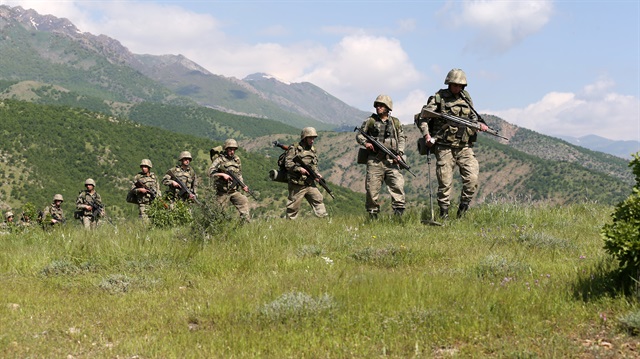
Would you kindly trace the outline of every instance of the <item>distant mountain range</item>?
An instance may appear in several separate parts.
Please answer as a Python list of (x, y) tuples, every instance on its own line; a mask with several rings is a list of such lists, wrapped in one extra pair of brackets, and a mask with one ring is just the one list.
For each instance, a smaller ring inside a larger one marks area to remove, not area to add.
[(612, 154), (619, 157), (627, 159), (632, 159), (632, 154), (640, 152), (640, 141), (627, 141), (611, 140), (595, 135), (589, 135), (580, 137), (560, 136), (558, 137), (572, 144), (590, 149), (596, 151)]
[[(269, 146), (276, 138), (291, 143), (299, 138), (299, 129), (305, 126), (314, 126), (321, 130), (318, 147), (322, 154), (321, 170), (331, 182), (357, 192), (364, 192), (364, 167), (355, 164), (356, 145), (353, 133), (333, 131), (338, 128), (351, 130), (370, 114), (352, 107), (310, 83), (289, 84), (265, 74), (253, 74), (241, 80), (213, 74), (181, 55), (150, 56), (132, 54), (115, 39), (81, 32), (67, 20), (16, 7), (0, 6), (0, 111), (9, 102), (12, 111), (0, 112), (15, 124), (21, 101), (38, 105), (34, 107), (25, 106), (32, 117), (39, 112), (51, 114), (39, 120), (32, 119), (39, 129), (49, 126), (38, 121), (63, 121), (72, 108), (80, 108), (72, 126), (82, 127), (82, 115), (93, 121), (106, 121), (114, 124), (126, 122), (128, 133), (151, 134), (159, 138), (153, 142), (154, 146), (170, 145), (173, 150), (194, 145), (200, 159), (207, 159), (207, 141), (220, 141), (230, 137), (236, 138), (244, 149), (252, 152), (248, 162), (261, 161), (274, 166), (279, 151)], [(475, 151), (481, 163), (481, 189), (476, 201), (480, 203), (498, 199), (521, 198), (559, 203), (587, 200), (614, 203), (625, 197), (635, 181), (625, 159), (581, 147), (598, 142), (593, 138), (581, 140), (580, 146), (516, 126), (494, 116), (484, 115), (485, 119), (511, 141), (498, 141), (484, 133)], [(101, 123), (83, 142), (85, 149), (91, 149), (105, 179), (118, 188), (124, 186), (125, 167), (119, 166), (119, 178), (110, 178), (103, 161), (108, 157), (115, 164), (125, 161), (135, 169), (135, 161), (148, 154), (144, 148), (131, 146), (122, 141), (122, 131)], [(39, 173), (46, 178), (54, 178), (56, 169), (33, 169), (28, 166), (42, 151), (33, 151), (39, 141), (23, 142), (11, 132), (15, 126), (4, 129), (9, 142), (0, 143), (0, 161), (3, 153), (19, 159), (0, 166), (13, 180), (21, 172)], [(417, 155), (415, 148), (418, 132), (414, 125), (407, 125), (409, 161), (418, 177), (407, 176), (407, 193), (412, 199), (425, 197), (426, 177), (425, 158)], [(13, 181), (11, 187), (0, 193), (0, 203), (30, 198), (21, 181)], [(78, 176), (90, 176), (92, 164), (82, 159), (83, 169), (73, 172)], [(153, 126), (167, 131), (130, 130), (138, 125)], [(64, 125), (54, 136), (72, 136)], [(72, 165), (77, 162), (60, 162), (61, 169)], [(179, 147), (171, 133), (181, 139)], [(129, 156), (123, 150), (124, 146), (131, 148)], [(51, 144), (63, 147), (64, 140)], [(256, 169), (249, 174), (257, 176), (260, 172)], [(31, 180), (43, 189), (38, 179)], [(110, 148), (110, 142), (122, 148)], [(100, 135), (100, 130), (114, 133)], [(71, 187), (72, 177), (65, 179)], [(270, 184), (261, 182), (264, 189)]]

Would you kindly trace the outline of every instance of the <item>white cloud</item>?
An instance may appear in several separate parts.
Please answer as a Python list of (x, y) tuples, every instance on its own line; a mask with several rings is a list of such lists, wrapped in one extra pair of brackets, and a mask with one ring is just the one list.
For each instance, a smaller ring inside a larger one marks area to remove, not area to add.
[(635, 97), (611, 92), (611, 88), (615, 85), (610, 79), (601, 79), (592, 84), (585, 86), (580, 94), (552, 92), (547, 94), (539, 101), (520, 109), (515, 108), (499, 111), (482, 111), (498, 116), (511, 123), (542, 133), (552, 135), (565, 135), (577, 137), (593, 134), (610, 139), (623, 140), (640, 140), (640, 100)]
[(316, 59), (314, 67), (311, 71), (299, 77), (296, 81), (308, 81), (317, 85), (349, 103), (368, 108), (378, 94), (384, 93), (393, 97), (394, 92), (403, 90), (420, 82), (422, 75), (415, 68), (399, 41), (391, 38), (371, 36), (363, 34), (345, 36), (336, 46), (327, 53), (325, 57)]
[(534, 34), (543, 28), (550, 20), (554, 9), (552, 1), (548, 0), (513, 1), (495, 0), (478, 1), (472, 0), (466, 0), (459, 3), (448, 2), (441, 10), (439, 18), (443, 20), (443, 24), (457, 28), (472, 28), (474, 34), (466, 47), (474, 51), (484, 52), (489, 51), (502, 53), (521, 42), (525, 38)]

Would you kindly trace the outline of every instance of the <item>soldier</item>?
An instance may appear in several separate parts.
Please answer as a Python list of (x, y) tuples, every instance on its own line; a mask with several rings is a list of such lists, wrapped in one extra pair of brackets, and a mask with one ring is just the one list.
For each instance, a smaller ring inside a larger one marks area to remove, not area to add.
[(365, 207), (371, 219), (376, 219), (380, 211), (379, 196), (384, 181), (392, 198), (392, 207), (395, 215), (401, 216), (404, 212), (405, 206), (404, 178), (397, 162), (404, 153), (406, 139), (404, 135), (403, 128), (398, 118), (391, 116), (390, 113), (393, 109), (393, 102), (389, 96), (381, 94), (375, 100), (373, 104), (376, 112), (366, 119), (361, 126), (362, 131), (375, 138), (385, 146), (398, 154), (398, 158), (393, 158), (380, 151), (376, 151), (374, 145), (367, 141), (365, 137), (358, 133), (356, 137), (357, 143), (365, 147), (367, 151), (365, 188), (366, 192), (366, 198)]
[(13, 231), (14, 227), (15, 229), (14, 215), (12, 211), (6, 211), (4, 215), (4, 221), (1, 225), (0, 223), (0, 228), (4, 230), (2, 233), (5, 234)]
[[(472, 148), (477, 138), (477, 131), (466, 126), (453, 123), (437, 117), (420, 116), (418, 126), (426, 141), (428, 147), (432, 148), (437, 160), (436, 172), (438, 183), (438, 191), (437, 195), (441, 218), (446, 219), (449, 215), (450, 198), (452, 193), (453, 172), (456, 165), (458, 166), (462, 180), (462, 188), (457, 215), (459, 219), (468, 209), (471, 201), (478, 188), (479, 165)], [(452, 69), (447, 75), (444, 82), (448, 87), (439, 91), (428, 99), (428, 103), (422, 108), (428, 110), (457, 116), (466, 119), (477, 121), (470, 95), (465, 89), (467, 83), (466, 74), (460, 69)], [(488, 125), (479, 122), (480, 131), (487, 131)]]
[[(191, 153), (187, 151), (180, 152), (179, 161), (179, 165), (167, 171), (162, 181), (163, 185), (168, 186), (168, 192), (173, 202), (177, 199), (184, 200), (192, 200), (196, 201), (197, 176), (194, 170), (190, 165), (192, 158)], [(186, 188), (182, 188), (182, 187), (178, 180), (182, 182)]]
[(82, 222), (85, 229), (94, 229), (98, 226), (100, 218), (105, 216), (104, 206), (102, 202), (101, 197), (95, 190), (96, 183), (93, 179), (89, 178), (85, 182), (85, 187), (86, 189), (80, 192), (76, 200), (76, 207), (78, 211), (78, 217)]
[(133, 180), (133, 185), (129, 192), (128, 197), (131, 202), (138, 205), (139, 213), (139, 218), (146, 222), (148, 219), (146, 212), (147, 207), (152, 201), (161, 196), (161, 192), (159, 186), (155, 173), (151, 172), (152, 164), (149, 159), (143, 159), (140, 164), (141, 171), (137, 174), (135, 176)]
[(289, 146), (286, 156), (285, 165), (288, 177), (288, 201), (286, 209), (286, 214), (287, 218), (292, 220), (297, 218), (301, 205), (303, 199), (306, 199), (312, 207), (316, 216), (321, 218), (328, 216), (323, 201), (323, 196), (316, 186), (314, 179), (306, 169), (294, 162), (294, 158), (298, 156), (304, 164), (308, 166), (322, 178), (317, 171), (318, 161), (317, 153), (313, 144), (317, 136), (316, 130), (312, 127), (307, 127), (302, 130), (300, 142), (296, 145)]
[(55, 194), (53, 197), (52, 203), (46, 207), (42, 212), (42, 216), (41, 217), (43, 226), (53, 226), (63, 224), (66, 220), (65, 221), (63, 210), (61, 206), (64, 200), (62, 194)]
[[(214, 180), (214, 184), (218, 203), (225, 204), (228, 200), (236, 207), (243, 221), (250, 222), (250, 217), (248, 200), (245, 195), (238, 191), (239, 183), (233, 183), (233, 178), (226, 172), (231, 172), (243, 183), (241, 160), (235, 153), (238, 147), (236, 140), (232, 139), (227, 139), (224, 143), (223, 148), (223, 152), (214, 157), (208, 173), (210, 177)], [(250, 191), (246, 185), (241, 189), (246, 192)]]

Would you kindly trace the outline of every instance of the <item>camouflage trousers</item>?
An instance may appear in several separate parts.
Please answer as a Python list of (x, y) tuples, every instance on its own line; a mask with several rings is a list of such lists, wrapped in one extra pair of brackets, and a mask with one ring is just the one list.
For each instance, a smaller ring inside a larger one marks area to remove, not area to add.
[(321, 218), (328, 216), (323, 200), (323, 196), (317, 187), (313, 186), (299, 185), (289, 182), (288, 187), (288, 202), (286, 208), (286, 217), (293, 220), (293, 219), (297, 218), (303, 199), (306, 199), (310, 205), (311, 205), (316, 216)]
[(216, 199), (219, 204), (225, 207), (229, 201), (235, 206), (239, 213), (241, 218), (246, 221), (250, 221), (249, 203), (247, 197), (238, 191), (235, 191), (230, 193), (222, 192), (217, 192), (217, 196)]
[(139, 219), (143, 220), (141, 221), (147, 222), (149, 219), (147, 213), (146, 215), (146, 211), (149, 205), (148, 203), (138, 203)]
[(436, 172), (438, 183), (438, 187), (437, 198), (440, 209), (448, 209), (450, 205), (450, 200), (453, 187), (453, 179), (454, 169), (456, 165), (459, 167), (460, 174), (462, 181), (462, 189), (460, 198), (460, 202), (464, 202), (469, 203), (473, 198), (478, 188), (479, 165), (472, 148), (468, 147), (458, 148), (454, 148), (442, 146), (437, 146), (435, 151), (436, 161)]
[(100, 224), (100, 220), (96, 217), (95, 219), (91, 216), (82, 216), (81, 218), (83, 225), (84, 229), (95, 229)]
[(366, 201), (365, 206), (368, 213), (379, 213), (380, 209), (379, 198), (383, 183), (386, 185), (392, 199), (392, 209), (404, 209), (405, 205), (404, 178), (397, 165), (386, 160), (381, 161), (376, 158), (370, 157), (367, 163), (365, 186), (366, 192)]

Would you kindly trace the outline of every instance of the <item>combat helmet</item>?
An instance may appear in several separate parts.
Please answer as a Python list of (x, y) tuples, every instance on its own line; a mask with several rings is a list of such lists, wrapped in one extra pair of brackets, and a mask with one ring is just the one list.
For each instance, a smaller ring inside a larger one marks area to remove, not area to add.
[(316, 137), (318, 136), (315, 128), (311, 127), (306, 127), (302, 129), (301, 134), (301, 140), (305, 139), (307, 137)]
[(381, 94), (379, 95), (378, 95), (373, 105), (375, 108), (376, 104), (376, 103), (380, 103), (384, 104), (391, 112), (393, 109), (393, 102), (389, 95)]
[(84, 184), (86, 185), (84, 186), (89, 185), (93, 185), (95, 188), (96, 184), (95, 181), (93, 179), (89, 178), (87, 179), (86, 179)]
[(181, 160), (186, 158), (190, 160), (192, 160), (192, 157), (190, 152), (188, 151), (182, 151), (179, 156), (179, 160), (181, 161)]
[(60, 201), (64, 201), (63, 196), (60, 194), (55, 194), (53, 198), (53, 201), (59, 200)]
[(6, 212), (4, 216), (5, 220), (7, 220), (11, 217), (15, 217), (14, 216), (13, 212), (9, 211), (7, 212)]
[(150, 168), (154, 167), (152, 166), (152, 162), (148, 159), (143, 159), (140, 164), (140, 167), (145, 166), (149, 167)]
[(448, 73), (445, 79), (444, 84), (449, 85), (447, 84), (452, 84), (467, 85), (467, 81), (465, 72), (463, 70), (459, 69), (453, 69), (448, 72)]
[(223, 149), (226, 150), (229, 148), (233, 148), (237, 149), (238, 147), (237, 141), (234, 139), (228, 139), (224, 142), (223, 147)]

